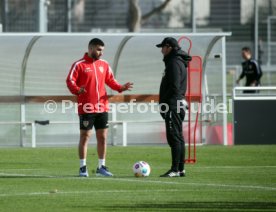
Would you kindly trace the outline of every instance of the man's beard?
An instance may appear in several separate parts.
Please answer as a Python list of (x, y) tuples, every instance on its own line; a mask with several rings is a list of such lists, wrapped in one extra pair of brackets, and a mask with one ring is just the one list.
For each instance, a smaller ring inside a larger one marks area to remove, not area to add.
[(97, 60), (101, 58), (95, 54), (93, 54), (91, 55), (93, 59)]

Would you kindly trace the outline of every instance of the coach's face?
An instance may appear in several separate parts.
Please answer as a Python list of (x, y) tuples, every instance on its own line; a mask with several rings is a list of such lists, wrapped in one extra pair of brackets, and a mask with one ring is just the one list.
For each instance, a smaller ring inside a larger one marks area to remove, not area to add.
[(171, 51), (172, 49), (173, 48), (167, 45), (166, 45), (162, 47), (161, 51), (164, 56), (168, 55)]
[(93, 46), (93, 45), (89, 47), (88, 52), (89, 56), (94, 59), (101, 59), (99, 58), (103, 55), (104, 47), (105, 46), (97, 45)]

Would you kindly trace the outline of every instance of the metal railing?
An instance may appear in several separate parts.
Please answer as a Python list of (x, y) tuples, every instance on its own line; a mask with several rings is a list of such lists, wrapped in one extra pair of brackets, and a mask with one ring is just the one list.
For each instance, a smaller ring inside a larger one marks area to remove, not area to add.
[[(261, 87), (237, 87), (233, 88), (233, 100), (276, 100), (276, 87), (274, 86), (268, 86), (264, 87), (259, 86)], [(256, 93), (244, 93), (244, 91), (256, 91)], [(267, 91), (265, 92), (259, 92), (261, 91)], [(272, 91), (273, 93), (270, 92)]]
[[(36, 148), (37, 147), (36, 134), (36, 124), (39, 124), (38, 121), (33, 121), (31, 122), (0, 122), (0, 125), (20, 125), (23, 127), (21, 128), (26, 128), (26, 126), (31, 126), (31, 146), (32, 148)], [(125, 121), (109, 121), (110, 124), (121, 124), (123, 128), (122, 144), (123, 146), (127, 146), (127, 122)], [(72, 121), (49, 121), (49, 124), (77, 124), (80, 122)], [(23, 147), (25, 146), (25, 143), (23, 138), (20, 142), (20, 146)], [(113, 138), (112, 141), (112, 145), (115, 145), (114, 140)]]

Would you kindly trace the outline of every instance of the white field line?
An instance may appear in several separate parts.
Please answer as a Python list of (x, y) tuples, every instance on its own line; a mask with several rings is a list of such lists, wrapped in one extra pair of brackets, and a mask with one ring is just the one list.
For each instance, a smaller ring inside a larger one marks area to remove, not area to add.
[[(253, 169), (270, 168), (276, 168), (276, 166), (204, 166), (196, 165), (190, 164), (192, 165), (186, 165), (186, 167), (190, 167), (197, 169)], [(157, 167), (160, 168), (166, 168), (168, 167), (162, 166)]]
[(130, 179), (108, 178), (87, 178), (89, 179), (110, 180), (122, 181), (129, 182), (136, 182), (147, 183), (166, 184), (185, 185), (204, 186), (213, 187), (217, 187), (236, 188), (252, 189), (269, 190), (275, 190), (276, 192), (276, 187), (257, 186), (249, 185), (242, 185), (228, 184), (224, 184), (206, 183), (196, 183), (176, 182), (158, 181), (148, 180), (144, 181), (140, 180)]
[(24, 169), (10, 168), (6, 168), (4, 169), (0, 169), (2, 171), (8, 171), (6, 170), (13, 171), (30, 171), (41, 170), (45, 170), (43, 169), (33, 169), (27, 168), (29, 169)]
[(239, 189), (246, 189), (255, 190), (253, 189), (272, 191), (276, 191), (276, 187), (258, 186), (250, 185), (246, 185), (226, 184), (206, 183), (197, 183), (181, 182), (177, 182), (169, 181), (171, 182), (166, 181), (150, 180), (145, 180), (131, 179), (115, 178), (112, 177), (108, 178), (101, 178), (97, 177), (87, 178), (74, 177), (58, 176), (38, 175), (17, 174), (4, 173), (0, 173), (0, 177), (3, 176), (25, 177), (49, 178), (62, 179), (86, 180), (100, 180), (125, 182), (146, 183), (161, 184), (182, 185), (198, 186), (205, 187), (203, 186), (212, 187), (222, 188)]
[(192, 167), (195, 168), (211, 169), (215, 168), (213, 169), (241, 169), (250, 168), (248, 169), (255, 168), (276, 168), (276, 166), (194, 166), (196, 167)]
[[(236, 169), (253, 168), (276, 168), (276, 164), (275, 166), (196, 166), (190, 165), (194, 167), (192, 168), (197, 168), (201, 169), (199, 168), (213, 169), (211, 168), (218, 169), (232, 169), (232, 168)], [(29, 171), (42, 170), (46, 170), (44, 169), (40, 169), (42, 168), (37, 169), (25, 168), (27, 169), (9, 168), (1, 169), (0, 167), (0, 171), (8, 171), (6, 170), (13, 171), (27, 171), (31, 170)], [(160, 167), (163, 168), (165, 167)]]
[[(55, 195), (60, 194), (67, 195), (74, 194), (72, 195), (79, 194), (85, 194), (96, 193), (94, 194), (101, 193), (133, 193), (134, 191), (134, 190), (99, 190), (81, 191), (60, 191), (56, 190), (58, 191), (40, 192), (34, 192), (26, 193), (28, 192), (23, 193), (5, 194), (0, 194), (0, 197), (19, 196), (30, 196), (49, 195)], [(178, 192), (181, 190), (179, 189), (154, 189), (150, 190), (144, 189), (142, 190), (135, 190), (135, 192), (135, 193), (140, 192), (162, 192)]]
[(31, 175), (25, 174), (11, 173), (6, 173), (0, 172), (0, 176), (7, 176), (22, 177), (39, 177), (44, 178), (42, 177), (47, 178), (57, 178), (59, 177), (44, 175)]

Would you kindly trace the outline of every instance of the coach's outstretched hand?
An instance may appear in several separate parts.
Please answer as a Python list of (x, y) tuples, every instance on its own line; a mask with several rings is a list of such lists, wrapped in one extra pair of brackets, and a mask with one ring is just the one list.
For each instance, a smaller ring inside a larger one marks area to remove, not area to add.
[(128, 82), (122, 86), (121, 91), (121, 92), (129, 90), (130, 92), (133, 87), (133, 83), (132, 82)]

